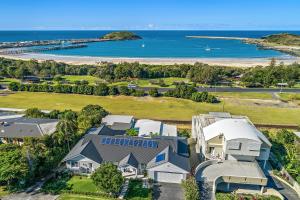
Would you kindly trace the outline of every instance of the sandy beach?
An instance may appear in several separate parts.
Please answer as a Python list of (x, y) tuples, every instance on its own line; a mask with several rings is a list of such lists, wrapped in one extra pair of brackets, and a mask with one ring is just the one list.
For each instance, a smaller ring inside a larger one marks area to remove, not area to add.
[[(96, 64), (100, 62), (110, 62), (114, 63), (127, 62), (137, 62), (145, 64), (161, 65), (180, 64), (193, 64), (197, 62), (205, 63), (211, 65), (231, 66), (238, 67), (253, 67), (258, 65), (265, 66), (270, 63), (270, 58), (126, 58), (104, 57), (80, 56), (68, 56), (47, 54), (25, 53), (27, 54), (7, 55), (0, 55), (2, 57), (13, 59), (17, 59), (26, 60), (35, 59), (39, 61), (54, 60), (58, 62), (62, 62), (70, 64), (78, 65), (85, 64)], [(283, 62), (286, 64), (290, 64), (296, 62), (300, 62), (300, 58), (294, 57), (288, 58), (277, 58), (277, 62)]]

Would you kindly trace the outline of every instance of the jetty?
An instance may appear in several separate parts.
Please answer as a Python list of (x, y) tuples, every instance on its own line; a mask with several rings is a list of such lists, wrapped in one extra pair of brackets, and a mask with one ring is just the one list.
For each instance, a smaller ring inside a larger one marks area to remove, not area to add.
[(64, 46), (62, 45), (50, 46), (38, 48), (25, 48), (27, 47), (20, 48), (16, 48), (4, 49), (0, 51), (0, 54), (3, 55), (13, 55), (27, 53), (39, 53), (47, 51), (56, 50), (71, 49), (80, 48), (84, 48), (88, 46), (89, 45), (83, 44), (76, 44), (74, 45), (68, 45)]

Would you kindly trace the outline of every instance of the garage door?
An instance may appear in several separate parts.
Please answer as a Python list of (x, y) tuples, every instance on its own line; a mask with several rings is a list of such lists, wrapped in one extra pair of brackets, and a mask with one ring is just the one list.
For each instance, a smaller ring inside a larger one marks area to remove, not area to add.
[(160, 182), (177, 183), (181, 183), (181, 182), (183, 179), (183, 174), (176, 173), (162, 172), (155, 172), (154, 176), (154, 180)]

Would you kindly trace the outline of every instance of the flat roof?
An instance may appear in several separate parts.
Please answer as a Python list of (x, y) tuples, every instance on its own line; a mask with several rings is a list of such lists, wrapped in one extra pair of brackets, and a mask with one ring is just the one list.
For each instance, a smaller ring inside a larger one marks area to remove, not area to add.
[(131, 123), (133, 119), (133, 116), (123, 115), (108, 115), (102, 119), (102, 122), (106, 124), (107, 125), (113, 125), (115, 123)]
[(210, 165), (204, 168), (199, 174), (197, 178), (199, 180), (201, 180), (201, 178), (207, 178), (207, 181), (213, 181), (217, 178), (221, 176), (245, 177), (250, 178), (256, 178), (265, 179), (266, 177), (263, 172), (261, 168), (257, 162), (249, 162), (225, 160), (221, 163), (218, 163)]

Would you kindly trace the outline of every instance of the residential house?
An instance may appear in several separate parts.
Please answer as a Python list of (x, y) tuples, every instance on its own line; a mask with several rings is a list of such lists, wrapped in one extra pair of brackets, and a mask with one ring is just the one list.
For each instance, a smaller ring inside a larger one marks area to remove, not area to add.
[(190, 171), (187, 140), (182, 138), (172, 137), (165, 137), (145, 138), (125, 136), (113, 136), (114, 134), (105, 135), (93, 134), (86, 134), (74, 147), (63, 160), (63, 161), (68, 169), (75, 173), (83, 174), (89, 174), (93, 172), (103, 163), (110, 162), (115, 164), (125, 177), (133, 177), (142, 176), (148, 173), (148, 177), (160, 182), (164, 182), (179, 183), (183, 180), (185, 180)]
[(138, 135), (141, 137), (150, 137), (154, 135), (159, 136), (170, 136), (177, 137), (177, 128), (175, 125), (171, 125), (165, 124), (159, 121), (157, 121), (146, 119), (141, 119), (136, 121), (134, 128), (138, 131)]
[(134, 124), (134, 120), (133, 116), (121, 115), (108, 115), (102, 119), (102, 123), (109, 127), (110, 128), (116, 130), (127, 130), (132, 128)]
[(23, 144), (24, 138), (29, 137), (34, 137), (38, 138), (43, 136), (46, 135), (50, 135), (56, 131), (56, 126), (59, 120), (55, 119), (39, 119), (20, 117), (18, 118), (8, 118), (1, 120), (0, 118), (0, 138), (1, 142), (6, 143)]
[(246, 116), (236, 116), (226, 113), (211, 112), (211, 113), (192, 117), (192, 136), (197, 142), (196, 151), (200, 156), (203, 161), (198, 167), (196, 171), (197, 176), (196, 176), (199, 181), (205, 180), (210, 182), (214, 182), (216, 188), (218, 183), (228, 183), (227, 187), (228, 191), (230, 187), (230, 183), (262, 186), (266, 185), (267, 180), (261, 168), (261, 165), (264, 169), (270, 153), (271, 145), (270, 141), (258, 130), (256, 128)]

